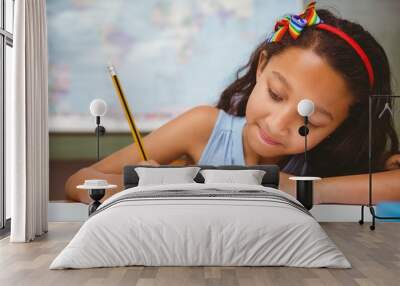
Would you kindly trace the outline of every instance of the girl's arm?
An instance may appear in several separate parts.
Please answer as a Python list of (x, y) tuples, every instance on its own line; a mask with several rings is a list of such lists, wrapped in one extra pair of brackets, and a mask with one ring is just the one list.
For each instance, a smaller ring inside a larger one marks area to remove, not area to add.
[[(314, 192), (319, 193), (319, 197), (320, 203), (350, 204), (365, 205), (369, 203), (369, 174), (361, 174), (357, 175), (323, 178), (322, 180), (315, 182)], [(393, 170), (373, 173), (372, 178), (372, 203), (375, 204), (380, 201), (387, 201), (400, 200), (400, 170)]]
[[(328, 177), (318, 181), (314, 181), (314, 204), (348, 204), (365, 205), (369, 203), (369, 174), (352, 175), (332, 177)], [(373, 173), (372, 178), (372, 203), (375, 204), (380, 201), (391, 201), (395, 200), (400, 201), (400, 166), (400, 155), (393, 155), (387, 162), (391, 164), (386, 164), (387, 171)], [(289, 180), (290, 174), (281, 172), (280, 177), (280, 189), (296, 197), (296, 182)]]
[(87, 190), (77, 189), (76, 186), (84, 183), (85, 179), (105, 179), (110, 184), (116, 184), (118, 188), (106, 190), (106, 193), (104, 197), (101, 201), (109, 197), (115, 193), (123, 190), (123, 174), (106, 174), (96, 170), (97, 169), (90, 167), (80, 169), (80, 170), (68, 178), (65, 184), (65, 189), (67, 197), (72, 200), (85, 203), (91, 203), (93, 200), (89, 196)]
[[(184, 155), (191, 155), (201, 146), (205, 146), (214, 125), (219, 110), (215, 107), (203, 105), (191, 109), (181, 114), (151, 133), (144, 137), (142, 141), (149, 161), (155, 161), (163, 165), (168, 164)], [(83, 183), (85, 179), (106, 179), (109, 183), (118, 185), (118, 188), (106, 191), (106, 195), (103, 200), (115, 193), (123, 190), (123, 169), (125, 165), (142, 164), (142, 159), (137, 144), (133, 143), (117, 151), (92, 165), (80, 170), (69, 177), (65, 185), (65, 190), (68, 198), (76, 201), (87, 202), (91, 202), (86, 190), (77, 190), (76, 186)]]

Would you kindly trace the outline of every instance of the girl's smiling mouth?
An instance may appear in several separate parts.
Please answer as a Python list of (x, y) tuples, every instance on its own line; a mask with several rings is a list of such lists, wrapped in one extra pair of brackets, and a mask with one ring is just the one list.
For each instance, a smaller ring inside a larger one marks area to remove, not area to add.
[(259, 131), (258, 133), (261, 140), (264, 144), (273, 145), (281, 145), (281, 143), (270, 137), (269, 137), (263, 129), (259, 127)]

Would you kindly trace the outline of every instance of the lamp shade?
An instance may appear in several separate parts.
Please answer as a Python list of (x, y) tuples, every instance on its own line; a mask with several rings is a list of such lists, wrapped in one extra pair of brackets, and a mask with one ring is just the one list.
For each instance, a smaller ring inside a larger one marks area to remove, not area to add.
[(313, 101), (312, 101), (308, 99), (302, 99), (298, 104), (297, 109), (299, 114), (304, 117), (306, 116), (310, 116), (314, 111), (314, 105)]
[(107, 106), (105, 101), (101, 99), (96, 99), (92, 101), (90, 105), (90, 111), (93, 116), (104, 116), (107, 110)]

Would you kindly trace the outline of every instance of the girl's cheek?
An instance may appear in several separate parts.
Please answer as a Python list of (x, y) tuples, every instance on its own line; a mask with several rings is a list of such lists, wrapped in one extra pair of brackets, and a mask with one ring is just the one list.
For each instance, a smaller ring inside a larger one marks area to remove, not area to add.
[(251, 104), (252, 104), (252, 108), (255, 112), (256, 110), (258, 114), (262, 114), (268, 112), (273, 106), (273, 102), (269, 101), (268, 98), (264, 92), (258, 91), (257, 93), (253, 94), (255, 96), (253, 96)]
[(265, 108), (265, 105), (261, 104), (258, 96), (256, 93), (252, 93), (249, 98), (248, 103), (247, 101), (246, 114), (248, 114), (251, 118), (253, 117), (257, 117), (262, 113)]
[[(310, 132), (308, 136), (307, 137), (307, 148), (308, 150), (313, 148), (317, 146), (323, 139), (320, 134), (315, 134), (316, 132), (315, 130), (313, 135), (312, 133), (311, 135), (312, 130), (310, 130)], [(304, 148), (304, 137), (302, 137), (303, 139), (303, 150)]]
[[(293, 138), (291, 146), (293, 153), (300, 153), (304, 152), (305, 146), (305, 138), (299, 134), (297, 128), (294, 133), (292, 138)], [(321, 141), (317, 135), (316, 137), (316, 134), (311, 135), (311, 129), (310, 132), (307, 136), (307, 150), (311, 150), (313, 148), (318, 145), (319, 141)]]
[(299, 153), (304, 152), (304, 137), (301, 137), (299, 134), (298, 136), (302, 138), (298, 138), (297, 135), (297, 134), (294, 134), (294, 137), (290, 145), (291, 151), (294, 153)]

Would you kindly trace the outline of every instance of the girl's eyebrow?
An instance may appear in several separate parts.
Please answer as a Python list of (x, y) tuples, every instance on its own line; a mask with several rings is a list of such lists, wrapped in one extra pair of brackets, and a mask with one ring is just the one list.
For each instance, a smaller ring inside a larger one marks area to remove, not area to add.
[(276, 71), (272, 71), (272, 74), (276, 76), (285, 86), (287, 89), (291, 90), (291, 86), (290, 85), (284, 76), (280, 74), (280, 73)]
[[(272, 74), (276, 76), (282, 83), (284, 85), (285, 85), (288, 90), (291, 90), (291, 86), (290, 85), (286, 79), (283, 75), (276, 71), (272, 71)], [(332, 114), (325, 109), (321, 107), (317, 106), (315, 106), (315, 111), (318, 112), (319, 112), (327, 116), (332, 120), (333, 120), (333, 118)]]

